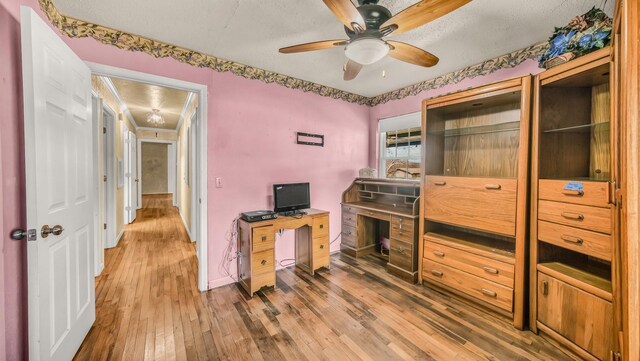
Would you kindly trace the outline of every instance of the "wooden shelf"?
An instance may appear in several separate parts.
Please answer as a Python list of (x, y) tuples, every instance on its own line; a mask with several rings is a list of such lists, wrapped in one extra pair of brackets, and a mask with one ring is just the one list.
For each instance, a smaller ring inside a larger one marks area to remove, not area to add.
[(441, 230), (437, 232), (429, 232), (424, 235), (425, 240), (464, 250), (470, 253), (477, 254), (482, 256), (491, 258), (511, 264), (515, 263), (514, 243), (499, 239), (453, 230)]
[(595, 273), (576, 268), (564, 263), (556, 262), (549, 262), (547, 263), (541, 263), (537, 265), (537, 270), (587, 292), (591, 293), (608, 301), (612, 301), (612, 285), (611, 280), (603, 277)]

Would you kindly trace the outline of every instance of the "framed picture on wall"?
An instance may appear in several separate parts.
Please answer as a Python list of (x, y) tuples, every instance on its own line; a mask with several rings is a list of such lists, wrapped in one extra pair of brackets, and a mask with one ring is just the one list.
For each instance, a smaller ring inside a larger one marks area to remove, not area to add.
[(122, 158), (118, 158), (117, 163), (117, 187), (121, 189), (124, 185), (124, 167), (123, 160)]

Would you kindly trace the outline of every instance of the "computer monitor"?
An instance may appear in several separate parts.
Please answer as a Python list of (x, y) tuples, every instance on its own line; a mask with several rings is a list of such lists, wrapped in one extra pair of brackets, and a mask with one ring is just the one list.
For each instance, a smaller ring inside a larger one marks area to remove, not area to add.
[(289, 183), (287, 184), (273, 184), (273, 190), (275, 207), (274, 210), (280, 213), (293, 212), (303, 209), (310, 208), (310, 198), (309, 183)]

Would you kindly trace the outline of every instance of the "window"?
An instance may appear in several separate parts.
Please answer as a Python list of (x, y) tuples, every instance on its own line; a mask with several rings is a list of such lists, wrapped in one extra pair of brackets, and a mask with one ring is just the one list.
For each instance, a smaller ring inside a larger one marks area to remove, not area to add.
[(380, 150), (379, 175), (383, 178), (406, 179), (419, 179), (420, 175), (421, 155), (421, 140), (420, 113), (415, 113), (407, 115), (380, 120)]

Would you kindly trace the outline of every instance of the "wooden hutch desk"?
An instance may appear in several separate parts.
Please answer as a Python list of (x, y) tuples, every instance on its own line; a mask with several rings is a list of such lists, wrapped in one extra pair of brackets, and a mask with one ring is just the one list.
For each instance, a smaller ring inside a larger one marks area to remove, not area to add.
[(281, 216), (275, 219), (255, 222), (250, 222), (240, 219), (238, 225), (237, 247), (239, 254), (237, 260), (238, 264), (238, 281), (250, 296), (265, 286), (275, 286), (275, 233), (280, 230), (295, 230), (295, 256), (296, 266), (312, 274), (321, 267), (329, 268), (330, 264), (329, 249), (329, 212), (315, 209), (307, 209), (302, 217), (293, 217)]

